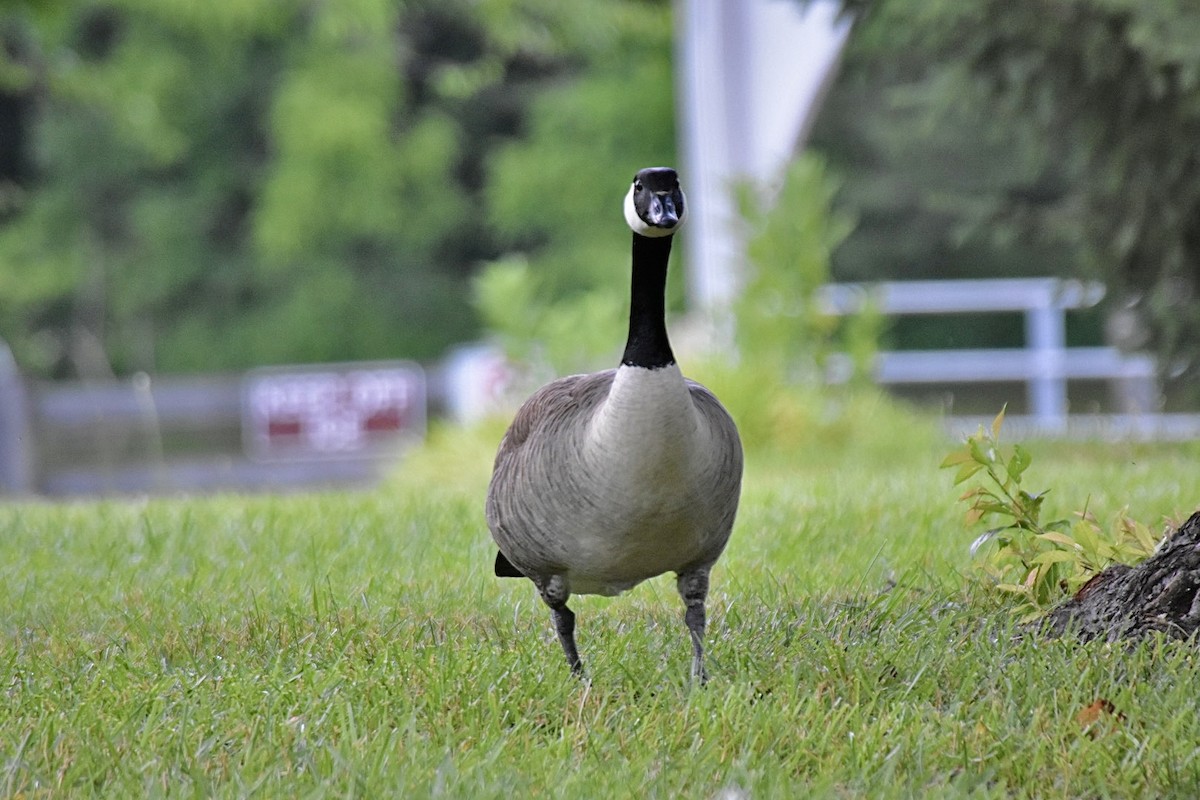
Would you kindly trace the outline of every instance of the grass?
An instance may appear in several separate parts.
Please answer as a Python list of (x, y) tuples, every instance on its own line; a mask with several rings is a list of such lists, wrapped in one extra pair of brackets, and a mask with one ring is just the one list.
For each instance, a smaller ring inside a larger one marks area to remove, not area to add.
[[(592, 682), (570, 679), (544, 609), (527, 581), (496, 581), (480, 504), (497, 432), (476, 436), (446, 434), (385, 487), (365, 493), (56, 504), (10, 503), (0, 508), (0, 795), (18, 797), (514, 797), (1074, 797), (1195, 796), (1200, 786), (1199, 668), (1193, 646), (1156, 642), (1134, 648), (1050, 642), (1019, 636), (1004, 605), (970, 579), (969, 543), (947, 474), (936, 469), (947, 442), (910, 430), (889, 447), (824, 446), (752, 458), (735, 537), (714, 575), (708, 643), (713, 680), (704, 689), (688, 685), (688, 645), (671, 579), (657, 579), (618, 599), (575, 598), (580, 646)], [(1032, 487), (1050, 487), (1059, 509), (1114, 510), (1124, 504), (1147, 522), (1193, 510), (1198, 446), (1070, 446), (1033, 443)]]

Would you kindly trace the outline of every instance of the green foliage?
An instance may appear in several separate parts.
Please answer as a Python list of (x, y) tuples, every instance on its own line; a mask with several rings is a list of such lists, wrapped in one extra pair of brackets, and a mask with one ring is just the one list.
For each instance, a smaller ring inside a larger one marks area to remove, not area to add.
[[(7, 56), (0, 57), (0, 85), (28, 108), (28, 171), (0, 182), (0, 328), (27, 370), (52, 375), (238, 368), (260, 363), (405, 356), (429, 359), (477, 331), (468, 296), (469, 278), (480, 262), (523, 249), (532, 239), (579, 259), (562, 265), (565, 272), (598, 262), (563, 244), (572, 227), (588, 229), (593, 211), (562, 200), (584, 196), (566, 188), (629, 169), (619, 159), (668, 161), (672, 144), (669, 4), (589, 0), (566, 7), (543, 0), (286, 2), (239, 0), (209, 6), (183, 0), (125, 0), (9, 9), (0, 18)], [(626, 89), (634, 83), (642, 92), (631, 131)]]
[(888, 464), (920, 452), (932, 454), (939, 434), (935, 423), (871, 386), (860, 386), (834, 390), (824, 384), (784, 380), (773, 366), (747, 357), (736, 365), (714, 357), (688, 365), (688, 375), (714, 391), (736, 422), (746, 452), (762, 456), (776, 455), (789, 459), (822, 458), (829, 464), (842, 460), (847, 452)]
[[(1200, 5), (1182, 0), (1147, 3), (1136, 0), (986, 0), (974, 3), (909, 0), (857, 0), (848, 6), (858, 17), (840, 102), (835, 88), (832, 106), (843, 117), (817, 137), (842, 154), (840, 163), (865, 165), (854, 205), (883, 213), (867, 215), (876, 240), (863, 240), (842, 264), (883, 263), (889, 252), (902, 271), (917, 254), (932, 272), (969, 270), (971, 262), (987, 264), (991, 275), (1031, 268), (1040, 273), (1081, 272), (1108, 282), (1112, 295), (1138, 319), (1115, 343), (1131, 349), (1156, 346), (1170, 370), (1188, 374), (1200, 364), (1200, 270), (1200, 137), (1200, 105), (1195, 100), (1200, 90)], [(990, 258), (972, 259), (971, 244), (989, 244)], [(878, 162), (889, 166), (882, 179), (875, 173)], [(932, 249), (920, 246), (921, 239), (943, 245)], [(863, 108), (875, 110), (858, 126)], [(891, 232), (903, 237), (894, 246), (887, 237)]]
[(1042, 522), (1042, 508), (1047, 492), (1031, 493), (1021, 485), (1033, 458), (1023, 446), (1002, 447), (999, 440), (1004, 417), (1003, 409), (995, 418), (989, 430), (981, 429), (942, 461), (942, 468), (955, 470), (954, 485), (973, 484), (959, 499), (969, 504), (965, 520), (970, 528), (996, 517), (1003, 523), (984, 532), (972, 546), (972, 551), (986, 553), (981, 566), (999, 590), (1017, 595), (1024, 620), (1036, 619), (1111, 564), (1135, 564), (1152, 554), (1159, 541), (1145, 525), (1130, 518), (1123, 508), (1105, 529), (1088, 510), (1078, 513), (1075, 522), (1065, 519)]
[[(762, 187), (739, 186), (738, 205), (748, 240), (742, 287), (733, 307), (733, 327), (739, 357), (732, 363), (713, 358), (690, 371), (718, 394), (737, 422), (746, 448), (763, 452), (832, 451), (853, 447), (889, 460), (898, 453), (923, 448), (933, 434), (930, 426), (870, 386), (869, 375), (878, 346), (880, 316), (870, 307), (840, 319), (823, 308), (818, 291), (829, 281), (831, 253), (853, 228), (853, 221), (831, 208), (836, 187), (820, 157), (807, 153), (793, 160), (770, 202)], [(848, 389), (828, 386), (829, 360), (836, 353), (846, 354), (852, 367)]]
[[(626, 330), (622, 311), (628, 304), (629, 233), (618, 204), (635, 172), (644, 166), (673, 164), (675, 143), (670, 8), (653, 4), (634, 13), (633, 3), (582, 5), (584, 16), (605, 18), (604, 38), (610, 50), (584, 48), (589, 68), (572, 82), (540, 94), (532, 103), (528, 138), (503, 144), (491, 160), (486, 194), (489, 217), (508, 254), (487, 264), (475, 284), (474, 300), (487, 327), (514, 357), (556, 374), (594, 368), (615, 361)], [(679, 270), (672, 271), (672, 287), (678, 286)]]
[(490, 333), (514, 361), (530, 368), (537, 374), (548, 371), (558, 375), (594, 367), (603, 354), (610, 361), (620, 339), (614, 328), (622, 315), (625, 302), (615, 290), (603, 288), (575, 293), (556, 301), (550, 301), (551, 292), (525, 256), (514, 255), (491, 263), (477, 277), (474, 285), (476, 306)]
[[(928, 14), (945, 13), (943, 5), (934, 3), (905, 6), (910, 15), (900, 20), (871, 16), (855, 24), (840, 68), (814, 126), (809, 146), (823, 155), (840, 183), (835, 206), (855, 216), (856, 228), (834, 252), (833, 271), (837, 280), (854, 281), (1045, 275), (1070, 270), (1080, 261), (1071, 244), (1050, 237), (1023, 235), (1004, 215), (1016, 200), (1060, 193), (1061, 170), (1052, 169), (1043, 138), (1014, 133), (1009, 120), (965, 88), (952, 65), (940, 65), (919, 47), (902, 48), (893, 38), (911, 33)], [(925, 320), (901, 320), (895, 334), (899, 341), (929, 347), (926, 337), (966, 337), (978, 337), (979, 346), (998, 346), (987, 340), (986, 320), (966, 331), (957, 325), (952, 333), (932, 330)]]
[(829, 354), (847, 341), (854, 342), (854, 358), (860, 377), (869, 368), (878, 332), (878, 316), (870, 313), (852, 315), (847, 322), (845, 339), (839, 340), (839, 320), (823, 308), (817, 291), (830, 280), (830, 255), (853, 229), (852, 220), (830, 208), (836, 188), (819, 156), (805, 154), (792, 161), (770, 206), (761, 187), (740, 186), (738, 206), (747, 231), (747, 256), (742, 288), (734, 307), (737, 346), (745, 358), (767, 366), (786, 380), (824, 381)]

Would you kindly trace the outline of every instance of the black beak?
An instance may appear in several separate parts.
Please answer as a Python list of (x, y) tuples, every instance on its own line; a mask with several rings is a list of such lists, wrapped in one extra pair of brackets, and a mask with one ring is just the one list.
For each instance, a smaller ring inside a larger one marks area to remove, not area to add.
[(662, 228), (674, 228), (679, 222), (679, 217), (672, 194), (668, 193), (655, 193), (651, 197), (645, 220), (652, 226)]

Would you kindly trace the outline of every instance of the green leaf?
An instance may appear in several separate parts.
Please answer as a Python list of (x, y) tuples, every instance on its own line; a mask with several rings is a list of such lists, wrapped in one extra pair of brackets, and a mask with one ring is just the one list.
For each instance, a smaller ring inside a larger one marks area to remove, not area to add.
[(1037, 539), (1050, 542), (1073, 549), (1078, 549), (1079, 545), (1071, 536), (1059, 532), (1051, 531), (1037, 535)]
[(984, 501), (980, 500), (973, 507), (986, 514), (990, 513), (1014, 516), (1013, 511), (1008, 505), (1001, 502), (993, 501)]
[(1043, 552), (1033, 558), (1031, 563), (1042, 565), (1057, 563), (1078, 562), (1078, 554), (1067, 550), (1056, 549)]
[(943, 460), (938, 467), (944, 469), (968, 462), (972, 461), (972, 456), (968, 449), (964, 447), (951, 452)]
[(982, 496), (992, 497), (993, 495), (983, 486), (975, 486), (965, 491), (959, 498), (960, 503)]
[(991, 426), (992, 440), (998, 440), (1006, 413), (1007, 403), (1001, 409), (994, 419)]
[(1090, 556), (1098, 553), (1101, 545), (1097, 529), (1092, 524), (1085, 521), (1081, 521), (1072, 526), (1072, 533), (1075, 540), (1084, 553)]
[(995, 463), (996, 450), (989, 445), (986, 450), (984, 449), (985, 441), (974, 437), (967, 442), (968, 449), (971, 459), (980, 465), (987, 466)]
[(1040, 527), (1038, 523), (1043, 502), (1046, 493), (1031, 494), (1023, 490), (1017, 493), (1019, 500), (1027, 518), (1032, 525)]
[(1153, 536), (1147, 526), (1141, 523), (1134, 522), (1132, 526), (1132, 533), (1139, 546), (1147, 556), (1153, 553), (1161, 539)]
[(1007, 470), (1009, 475), (1015, 482), (1019, 483), (1022, 475), (1031, 463), (1032, 459), (1031, 455), (1023, 448), (1019, 444), (1014, 446), (1013, 451), (1013, 455), (1009, 462)]
[(984, 468), (984, 464), (972, 461), (968, 463), (963, 464), (955, 476), (954, 485), (958, 485), (969, 479)]

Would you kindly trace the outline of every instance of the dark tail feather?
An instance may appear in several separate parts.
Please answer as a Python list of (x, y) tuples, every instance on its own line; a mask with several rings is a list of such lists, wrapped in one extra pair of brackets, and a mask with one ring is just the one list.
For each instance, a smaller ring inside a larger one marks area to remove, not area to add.
[(496, 577), (507, 577), (520, 578), (525, 577), (518, 569), (513, 566), (503, 553), (498, 551), (495, 560), (494, 569)]

